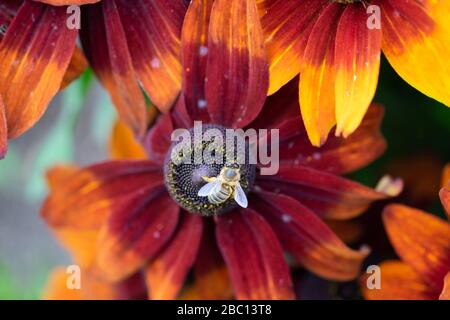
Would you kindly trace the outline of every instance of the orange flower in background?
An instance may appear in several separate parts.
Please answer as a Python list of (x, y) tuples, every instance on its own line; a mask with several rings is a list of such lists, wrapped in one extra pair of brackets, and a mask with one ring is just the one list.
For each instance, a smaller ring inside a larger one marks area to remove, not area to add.
[[(387, 198), (385, 194), (338, 176), (361, 168), (377, 158), (385, 149), (385, 143), (379, 129), (383, 113), (382, 107), (373, 105), (358, 130), (347, 139), (332, 137), (322, 149), (311, 147), (298, 115), (296, 82), (292, 82), (266, 101), (268, 73), (259, 16), (254, 0), (193, 0), (189, 6), (182, 31), (183, 91), (173, 111), (160, 117), (145, 139), (146, 160), (109, 161), (84, 168), (71, 175), (58, 178), (59, 184), (53, 188), (42, 209), (42, 216), (52, 227), (84, 230), (101, 229), (96, 243), (95, 272), (110, 281), (120, 281), (141, 270), (145, 272), (150, 299), (173, 299), (179, 294), (189, 271), (193, 268), (197, 282), (224, 281), (220, 287), (227, 288), (223, 270), (228, 270), (236, 299), (289, 299), (294, 297), (289, 268), (284, 256), (285, 250), (306, 268), (325, 278), (343, 281), (356, 278), (361, 264), (368, 253), (366, 247), (358, 251), (348, 248), (327, 226), (321, 218), (341, 220), (357, 216), (374, 201)], [(200, 120), (217, 129), (232, 128), (276, 128), (280, 130), (280, 170), (275, 176), (262, 176), (255, 165), (245, 163), (239, 170), (243, 187), (248, 194), (248, 208), (237, 208), (232, 198), (221, 203), (212, 205), (207, 198), (200, 198), (198, 191), (206, 183), (198, 177), (202, 174), (219, 175), (219, 164), (194, 166), (182, 164), (176, 168), (170, 158), (172, 145), (170, 138), (175, 128), (192, 128), (194, 120)], [(198, 285), (196, 294), (205, 286)]]
[[(445, 104), (450, 106), (450, 62), (450, 25), (448, 18), (450, 11), (450, 3), (445, 0), (372, 0), (357, 1), (303, 0), (269, 0), (260, 2), (262, 17), (262, 25), (265, 33), (270, 65), (270, 83), (269, 94), (272, 94), (294, 77), (300, 73), (299, 96), (301, 112), (310, 140), (314, 145), (319, 146), (325, 142), (332, 127), (337, 124), (336, 134), (346, 137), (358, 127), (374, 95), (377, 86), (381, 50), (400, 76), (410, 84), (425, 94)], [(381, 14), (381, 28), (368, 28), (368, 23), (375, 26)]]
[[(108, 282), (91, 270), (97, 253), (94, 243), (98, 240), (99, 228), (94, 227), (80, 230), (76, 228), (60, 228), (47, 224), (60, 243), (71, 255), (74, 263), (81, 268), (81, 290), (67, 288), (67, 282), (69, 275), (65, 267), (56, 267), (51, 273), (43, 292), (42, 298), (49, 300), (93, 300), (136, 299), (146, 299), (146, 288), (142, 274), (137, 273), (128, 278), (118, 282)], [(132, 131), (118, 120), (114, 125), (111, 133), (110, 150), (111, 158), (130, 159), (141, 159), (145, 153), (142, 147), (136, 143)], [(80, 169), (73, 166), (54, 166), (47, 174), (47, 181), (51, 190), (58, 188), (65, 178), (74, 174)]]
[[(420, 210), (397, 204), (387, 206), (383, 212), (383, 221), (390, 240), (401, 260), (392, 260), (381, 263), (381, 289), (368, 289), (366, 285), (366, 277), (363, 277), (361, 286), (363, 294), (366, 299), (381, 299), (385, 300), (396, 299), (404, 300), (409, 299), (417, 300), (430, 299), (450, 299), (450, 223)], [(450, 182), (448, 186), (440, 190), (440, 199), (450, 218)]]

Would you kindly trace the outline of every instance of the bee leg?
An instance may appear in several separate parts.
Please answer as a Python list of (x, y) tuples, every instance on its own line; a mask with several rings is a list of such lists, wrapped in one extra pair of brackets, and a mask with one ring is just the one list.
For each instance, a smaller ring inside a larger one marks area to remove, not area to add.
[(210, 182), (214, 182), (216, 179), (216, 177), (207, 177), (205, 176), (201, 178), (203, 179), (203, 180), (209, 183)]

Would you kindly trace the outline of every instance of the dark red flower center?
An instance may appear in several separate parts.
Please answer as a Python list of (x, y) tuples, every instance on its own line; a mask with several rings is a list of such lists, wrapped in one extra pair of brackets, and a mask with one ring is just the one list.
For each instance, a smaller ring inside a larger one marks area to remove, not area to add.
[[(227, 212), (239, 206), (234, 198), (238, 183), (247, 195), (255, 180), (256, 164), (251, 163), (250, 149), (248, 141), (240, 140), (232, 135), (233, 130), (215, 125), (204, 125), (199, 128), (194, 127), (176, 136), (166, 156), (164, 170), (166, 187), (173, 200), (187, 211), (205, 216), (210, 216)], [(199, 195), (199, 191), (209, 183), (211, 187), (207, 194)]]

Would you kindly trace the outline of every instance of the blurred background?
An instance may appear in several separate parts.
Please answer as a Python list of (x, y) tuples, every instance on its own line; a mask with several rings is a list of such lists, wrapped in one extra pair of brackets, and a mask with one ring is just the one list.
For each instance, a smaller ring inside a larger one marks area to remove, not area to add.
[[(33, 129), (10, 144), (6, 159), (0, 162), (0, 299), (39, 299), (49, 273), (54, 266), (70, 264), (70, 258), (53, 237), (39, 216), (40, 207), (47, 191), (45, 176), (47, 169), (55, 164), (70, 163), (88, 165), (108, 158), (108, 142), (116, 114), (106, 93), (88, 70), (82, 77), (56, 97), (42, 119)], [(374, 187), (379, 179), (385, 174), (403, 178), (405, 182), (405, 189), (402, 195), (394, 200), (443, 216), (443, 211), (438, 200), (438, 194), (442, 170), (445, 164), (450, 161), (450, 109), (422, 95), (397, 76), (387, 62), (383, 60), (379, 83), (375, 101), (384, 105), (386, 110), (383, 125), (383, 132), (388, 142), (388, 150), (381, 158), (363, 170), (353, 173), (350, 177), (367, 185)], [(382, 227), (380, 213), (385, 203), (377, 203), (362, 216), (342, 226), (335, 226), (350, 245), (357, 247), (363, 243), (369, 244), (374, 251), (366, 263), (373, 264), (394, 255)], [(298, 269), (293, 280), (299, 283), (297, 290), (302, 298), (319, 299), (360, 299), (356, 282), (339, 284), (325, 281)]]

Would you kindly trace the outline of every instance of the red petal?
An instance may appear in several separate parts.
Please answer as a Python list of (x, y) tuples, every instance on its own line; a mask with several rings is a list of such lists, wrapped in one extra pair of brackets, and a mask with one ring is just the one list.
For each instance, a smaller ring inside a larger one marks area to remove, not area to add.
[(183, 0), (168, 1), (164, 0), (134, 0), (132, 4), (127, 0), (115, 0), (120, 16), (130, 51), (131, 60), (137, 75), (153, 103), (162, 111), (168, 111), (172, 106), (181, 88), (182, 69), (180, 60), (181, 40), (181, 28), (186, 11), (186, 7)]
[(137, 136), (142, 136), (146, 130), (147, 120), (146, 104), (137, 77), (127, 43), (127, 38), (116, 6), (114, 1), (102, 1), (101, 3), (84, 7), (86, 9), (82, 11), (82, 19), (81, 38), (84, 51), (92, 67), (107, 90), (108, 90), (121, 118), (133, 131)]
[(264, 216), (271, 225), (285, 248), (302, 264), (308, 269), (322, 277), (333, 280), (346, 281), (356, 278), (359, 274), (362, 262), (370, 252), (365, 248), (358, 252), (350, 249), (331, 231), (327, 225), (318, 218), (316, 214), (292, 198), (282, 195), (266, 192), (258, 192), (254, 200), (250, 202), (255, 210)]
[(162, 300), (163, 299), (175, 299), (183, 285), (186, 277), (195, 260), (199, 247), (202, 236), (203, 224), (202, 218), (186, 212), (183, 217), (173, 238), (167, 246), (149, 265), (146, 269), (146, 276), (149, 294), (150, 299)]
[(135, 194), (124, 201), (115, 205), (114, 209), (100, 233), (98, 241), (97, 270), (99, 274), (111, 281), (117, 281), (135, 272), (158, 253), (171, 237), (176, 228), (179, 215), (179, 207), (171, 199), (162, 187), (157, 187), (142, 194)]
[(91, 229), (100, 227), (104, 220), (119, 202), (128, 196), (148, 189), (155, 185), (163, 185), (162, 169), (149, 161), (116, 161), (98, 164), (82, 170), (75, 170), (63, 175), (62, 179), (54, 180), (59, 186), (53, 185), (52, 191), (41, 209), (41, 213), (46, 222), (53, 226)]
[(292, 167), (282, 165), (277, 175), (271, 176), (259, 176), (256, 184), (264, 189), (291, 196), (323, 218), (332, 219), (348, 219), (356, 216), (365, 210), (373, 201), (386, 198), (386, 195), (347, 179), (325, 172), (302, 166)]
[(294, 299), (292, 284), (288, 266), (283, 256), (283, 252), (276, 235), (264, 219), (252, 210), (247, 209), (217, 216), (216, 234), (219, 247), (228, 266), (237, 299)]
[(274, 94), (274, 95), (267, 97), (263, 108), (256, 119), (252, 123), (248, 125), (249, 128), (260, 129), (279, 129), (282, 123), (291, 119), (296, 119), (296, 128), (303, 128), (300, 116), (300, 112), (298, 102), (298, 79), (294, 79)]
[(263, 36), (259, 20), (258, 12), (254, 0), (215, 0), (213, 7), (209, 29), (208, 52), (206, 93), (207, 107), (212, 121), (226, 127), (239, 128), (246, 125), (256, 118), (262, 107), (265, 100), (268, 87), (268, 68)]
[(347, 5), (340, 19), (336, 36), (335, 64), (336, 70), (335, 88), (336, 108), (336, 117), (337, 123), (336, 134), (346, 137), (355, 131), (360, 124), (374, 96), (377, 85), (380, 64), (381, 42), (381, 29), (369, 29), (367, 25), (368, 16), (365, 6), (359, 3), (354, 4)]
[(227, 268), (217, 245), (215, 237), (215, 226), (213, 221), (208, 221), (205, 225), (205, 230), (204, 230), (200, 248), (198, 254), (194, 267), (194, 271), (195, 279), (192, 287), (186, 293), (182, 298), (207, 299), (231, 299), (233, 295), (231, 282)]
[(432, 215), (419, 210), (401, 205), (390, 205), (383, 210), (383, 220), (388, 235), (397, 253), (402, 259), (406, 263), (410, 266), (428, 282), (429, 286), (440, 291), (442, 287), (444, 277), (448, 272), (450, 268), (450, 224)]
[(331, 133), (326, 143), (320, 149), (312, 146), (308, 140), (304, 129), (299, 123), (299, 119), (295, 118), (285, 122), (279, 127), (280, 131), (280, 160), (283, 165), (288, 166), (307, 166), (319, 170), (339, 174), (346, 174), (357, 170), (369, 164), (380, 156), (386, 150), (386, 142), (382, 135), (380, 128), (384, 112), (383, 107), (374, 104), (369, 109), (362, 123), (356, 131), (346, 139), (340, 138)]
[(323, 7), (327, 2), (326, 0), (312, 1), (284, 0), (272, 1), (271, 6), (266, 6), (266, 11), (261, 20), (262, 25), (266, 39), (266, 44), (268, 51), (270, 66), (270, 83), (269, 94), (273, 94), (300, 72), (303, 62), (304, 51), (313, 26), (319, 14)]
[(67, 29), (66, 24), (67, 15), (65, 8), (54, 7), (35, 2), (25, 1), (17, 13), (0, 45), (0, 93), (4, 99), (9, 138), (14, 138), (22, 134), (38, 121), (46, 109), (49, 102), (58, 91), (74, 50), (77, 31)]
[(200, 121), (208, 122), (209, 118), (205, 94), (206, 65), (208, 53), (208, 36), (210, 17), (213, 1), (211, 0), (200, 0), (191, 2), (184, 21), (182, 35), (183, 79), (183, 91), (185, 98), (186, 108), (191, 118)]
[(149, 132), (145, 140), (145, 148), (149, 158), (150, 159), (157, 162), (161, 164), (164, 163), (165, 158), (168, 151), (172, 143), (171, 138), (172, 133), (174, 129), (173, 123), (170, 114), (160, 116), (156, 123)]

